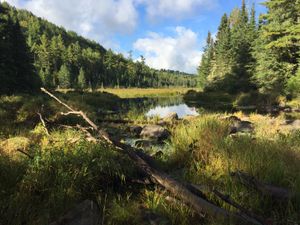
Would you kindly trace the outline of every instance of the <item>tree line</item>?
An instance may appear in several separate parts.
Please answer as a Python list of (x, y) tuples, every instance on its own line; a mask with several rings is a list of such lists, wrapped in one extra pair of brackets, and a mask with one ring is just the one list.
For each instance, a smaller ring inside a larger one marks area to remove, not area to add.
[(71, 31), (68, 31), (34, 15), (26, 10), (18, 10), (5, 2), (0, 4), (0, 55), (0, 76), (1, 82), (0, 93), (12, 93), (18, 91), (28, 91), (33, 90), (42, 85), (48, 88), (70, 88), (81, 89), (88, 88), (95, 89), (101, 87), (159, 87), (178, 86), (193, 87), (197, 85), (197, 81), (196, 77), (190, 74), (169, 70), (156, 70), (151, 68), (145, 64), (145, 59), (142, 55), (139, 60), (133, 60), (131, 56), (127, 57), (121, 54), (116, 54), (111, 49), (107, 50), (99, 44), (84, 38)]
[(282, 95), (286, 95), (295, 96), (300, 93), (300, 5), (300, 0), (268, 0), (262, 3), (267, 9), (267, 13), (260, 15), (257, 23), (254, 4), (250, 10), (246, 7), (245, 0), (242, 0), (242, 8), (235, 8), (229, 15), (224, 14), (221, 20), (215, 40), (209, 31), (203, 56), (198, 69), (199, 79), (202, 86), (208, 91), (223, 91), (234, 94), (244, 92), (258, 92), (275, 96)]

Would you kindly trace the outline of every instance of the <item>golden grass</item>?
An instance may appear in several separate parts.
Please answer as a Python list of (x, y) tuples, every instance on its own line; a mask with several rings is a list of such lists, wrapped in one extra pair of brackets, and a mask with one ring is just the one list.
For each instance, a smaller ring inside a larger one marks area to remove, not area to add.
[(104, 91), (109, 93), (114, 94), (122, 98), (128, 98), (147, 97), (158, 97), (174, 95), (179, 95), (184, 94), (189, 90), (197, 90), (192, 88), (175, 87), (177, 88), (171, 87), (173, 88), (115, 88), (108, 88), (100, 89), (96, 90), (99, 91), (103, 92)]

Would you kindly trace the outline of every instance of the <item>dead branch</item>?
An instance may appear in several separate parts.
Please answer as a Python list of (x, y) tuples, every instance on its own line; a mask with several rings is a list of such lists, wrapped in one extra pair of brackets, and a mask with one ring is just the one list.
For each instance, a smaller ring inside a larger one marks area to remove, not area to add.
[(15, 150), (23, 154), (29, 158), (32, 159), (33, 159), (35, 158), (26, 152), (20, 149)]
[(197, 214), (202, 215), (203, 213), (208, 214), (214, 218), (218, 218), (230, 222), (230, 224), (256, 224), (261, 225), (262, 223), (258, 221), (254, 218), (246, 218), (236, 213), (230, 212), (211, 203), (195, 194), (188, 189), (185, 185), (178, 181), (174, 179), (165, 173), (154, 168), (150, 165), (141, 156), (136, 153), (137, 149), (134, 148), (129, 145), (120, 142), (112, 139), (106, 132), (98, 128), (83, 112), (74, 110), (69, 106), (61, 101), (45, 89), (43, 87), (41, 90), (57, 101), (64, 106), (74, 114), (81, 115), (83, 119), (96, 130), (103, 139), (104, 139), (116, 149), (126, 154), (134, 161), (138, 168), (148, 175), (155, 183), (160, 185), (170, 192), (175, 196), (183, 201), (194, 209)]
[(48, 130), (45, 122), (43, 118), (41, 113), (37, 113), (39, 116), (41, 122), (44, 128), (47, 135), (49, 135), (49, 131)]
[(219, 190), (213, 189), (213, 193), (222, 200), (224, 201), (235, 208), (239, 210), (240, 210), (240, 212), (251, 218), (255, 218), (255, 219), (263, 224), (264, 223), (264, 219), (250, 211), (233, 200), (229, 195), (225, 195), (218, 191)]
[(280, 199), (289, 199), (293, 197), (294, 197), (294, 193), (291, 193), (291, 191), (287, 189), (280, 187), (275, 186), (263, 183), (254, 177), (247, 174), (243, 172), (239, 171), (231, 173), (231, 177), (232, 176), (237, 178), (239, 182), (241, 182), (244, 186), (252, 188), (260, 192), (265, 195)]

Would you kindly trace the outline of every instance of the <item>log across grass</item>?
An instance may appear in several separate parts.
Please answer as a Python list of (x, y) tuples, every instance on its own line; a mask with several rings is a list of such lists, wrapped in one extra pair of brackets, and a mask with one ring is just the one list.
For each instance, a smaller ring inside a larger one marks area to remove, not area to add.
[[(141, 176), (126, 155), (112, 151), (111, 146), (104, 144), (99, 145), (86, 140), (84, 131), (69, 127), (49, 126), (49, 136), (46, 132), (34, 110), (41, 112), (47, 124), (52, 125), (47, 120), (55, 118), (56, 113), (62, 111), (60, 106), (45, 96), (28, 97), (24, 96), (1, 97), (1, 116), (0, 161), (0, 180), (6, 182), (0, 182), (0, 224), (46, 224), (53, 221), (59, 216), (82, 200), (91, 199), (99, 204), (102, 217), (102, 224), (149, 224), (149, 216), (164, 224), (223, 224), (210, 216), (200, 217), (188, 206), (178, 201), (176, 197), (156, 186), (137, 183)], [(213, 202), (226, 209), (234, 212), (236, 209), (221, 200), (210, 191), (215, 188), (253, 212), (268, 218), (275, 224), (295, 224), (299, 221), (300, 189), (299, 173), (300, 137), (299, 131), (278, 132), (277, 129), (282, 118), (275, 118), (254, 114), (247, 115), (249, 120), (254, 123), (255, 130), (253, 134), (229, 136), (228, 131), (230, 124), (222, 118), (224, 114), (201, 114), (201, 115), (189, 121), (180, 121), (172, 126), (172, 137), (163, 150), (163, 155), (156, 157), (159, 167), (180, 181), (190, 182), (201, 188)], [(231, 172), (242, 171), (265, 184), (281, 187), (294, 194), (292, 198), (280, 199), (264, 194), (250, 186), (246, 186), (231, 176)], [(77, 108), (82, 108), (92, 118), (96, 118), (95, 107), (86, 105), (79, 95), (74, 93), (74, 98), (58, 94), (67, 103)], [(92, 102), (100, 102), (101, 97), (94, 96)], [(34, 159), (18, 151), (13, 153), (20, 148)], [(27, 144), (19, 146), (19, 140)], [(240, 117), (246, 117), (241, 113), (236, 115)]]

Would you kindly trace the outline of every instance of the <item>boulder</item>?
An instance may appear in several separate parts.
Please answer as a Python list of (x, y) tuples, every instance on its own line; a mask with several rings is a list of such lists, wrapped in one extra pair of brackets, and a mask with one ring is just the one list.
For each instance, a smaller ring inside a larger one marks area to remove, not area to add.
[(249, 133), (253, 132), (254, 128), (252, 123), (248, 121), (234, 121), (231, 127), (230, 128), (230, 134), (237, 133)]
[(139, 136), (143, 128), (142, 127), (137, 125), (134, 125), (129, 127), (129, 131), (132, 135), (137, 136)]
[(56, 221), (50, 224), (51, 225), (95, 225), (99, 224), (100, 218), (101, 218), (100, 211), (97, 205), (97, 204), (90, 200), (86, 200), (81, 203), (77, 205)]
[(163, 127), (159, 125), (146, 125), (141, 132), (140, 136), (143, 138), (150, 139), (154, 139), (160, 141), (167, 139), (170, 135), (170, 132), (166, 129)]

